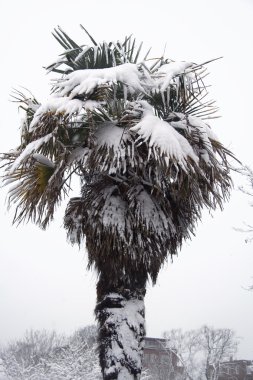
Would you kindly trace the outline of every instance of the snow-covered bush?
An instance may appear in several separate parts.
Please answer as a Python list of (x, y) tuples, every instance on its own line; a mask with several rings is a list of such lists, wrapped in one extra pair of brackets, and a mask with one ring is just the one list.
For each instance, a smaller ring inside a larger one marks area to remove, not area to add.
[(24, 339), (16, 341), (1, 349), (0, 354), (0, 359), (2, 363), (3, 372), (10, 380), (81, 380), (85, 379), (94, 380), (98, 380), (102, 379), (96, 348), (96, 327), (87, 327), (78, 331), (70, 337), (63, 337), (54, 333), (34, 331), (27, 333)]

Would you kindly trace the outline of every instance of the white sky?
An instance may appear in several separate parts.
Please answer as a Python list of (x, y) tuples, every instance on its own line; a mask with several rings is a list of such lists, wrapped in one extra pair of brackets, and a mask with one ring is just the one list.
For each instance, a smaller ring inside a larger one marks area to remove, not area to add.
[[(153, 55), (160, 54), (167, 42), (167, 56), (176, 60), (187, 60), (200, 63), (213, 58), (223, 56), (224, 58), (209, 65), (212, 97), (217, 100), (222, 118), (211, 123), (215, 132), (225, 144), (245, 163), (253, 167), (251, 106), (253, 81), (252, 76), (253, 0), (186, 0), (149, 2), (145, 0), (121, 2), (113, 0), (101, 1), (44, 1), (40, 3), (28, 0), (11, 0), (0, 4), (1, 77), (0, 82), (1, 126), (0, 151), (5, 152), (19, 144), (19, 115), (15, 106), (9, 102), (12, 87), (25, 86), (41, 99), (45, 98), (49, 91), (48, 80), (42, 67), (53, 61), (63, 51), (50, 33), (58, 25), (80, 43), (89, 42), (78, 26), (81, 22), (97, 40), (121, 39), (131, 33), (148, 48), (153, 45)], [(164, 330), (180, 327), (184, 329), (197, 328), (204, 324), (234, 329), (242, 338), (238, 358), (253, 359), (253, 331), (252, 327), (253, 293), (244, 289), (253, 279), (253, 246), (244, 242), (245, 235), (234, 231), (232, 227), (241, 227), (243, 222), (252, 222), (253, 216), (247, 198), (237, 191), (233, 192), (231, 202), (225, 205), (225, 212), (215, 212), (212, 217), (205, 213), (192, 241), (186, 243), (178, 257), (161, 271), (157, 285), (153, 288), (149, 285), (146, 302), (147, 335), (160, 337)], [(62, 227), (62, 210), (56, 216), (56, 220), (45, 233), (32, 224), (16, 227), (11, 226), (12, 214), (7, 212), (4, 204), (5, 192), (0, 190), (0, 220), (1, 228), (0, 251), (0, 343), (4, 343), (13, 338), (22, 336), (26, 329), (55, 329), (60, 332), (69, 333), (80, 327), (94, 322), (94, 316), (96, 275), (86, 271), (85, 251), (70, 246), (66, 241), (65, 232)], [(243, 181), (240, 177), (235, 187)]]

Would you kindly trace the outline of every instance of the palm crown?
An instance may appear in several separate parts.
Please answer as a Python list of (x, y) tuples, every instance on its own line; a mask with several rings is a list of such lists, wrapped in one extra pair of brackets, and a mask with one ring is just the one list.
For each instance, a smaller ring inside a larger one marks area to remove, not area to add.
[(90, 264), (94, 264), (99, 271), (106, 264), (108, 253), (112, 259), (110, 263), (111, 270), (117, 274), (119, 270), (125, 273), (142, 270), (155, 281), (159, 269), (168, 254), (175, 254), (182, 241), (193, 233), (196, 222), (200, 217), (202, 207), (214, 208), (227, 198), (231, 184), (226, 156), (232, 154), (223, 147), (205, 121), (216, 109), (212, 101), (205, 101), (207, 92), (202, 79), (205, 72), (204, 66), (185, 62), (174, 62), (166, 58), (148, 59), (147, 55), (138, 63), (141, 46), (135, 50), (135, 41), (130, 36), (122, 42), (98, 44), (90, 35), (93, 45), (78, 45), (59, 28), (54, 34), (65, 50), (58, 60), (46, 69), (62, 74), (52, 85), (53, 95), (46, 103), (41, 104), (35, 99), (18, 92), (15, 96), (27, 113), (23, 125), (20, 145), (17, 150), (5, 154), (6, 164), (5, 182), (14, 184), (10, 190), (9, 203), (16, 203), (15, 221), (31, 220), (45, 228), (54, 215), (55, 207), (69, 190), (69, 180), (74, 173), (81, 177), (81, 197), (70, 199), (66, 210), (65, 223), (70, 241), (80, 243), (85, 235)]

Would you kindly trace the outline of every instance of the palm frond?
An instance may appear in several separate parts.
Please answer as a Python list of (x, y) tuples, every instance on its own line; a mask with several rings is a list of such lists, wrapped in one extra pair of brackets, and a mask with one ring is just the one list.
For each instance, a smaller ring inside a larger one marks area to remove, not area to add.
[[(86, 45), (79, 45), (72, 40), (60, 27), (54, 31), (53, 35), (65, 50), (65, 51), (56, 62), (46, 67), (47, 70), (64, 74), (71, 72), (69, 71), (88, 69), (97, 69), (113, 67), (121, 64), (130, 62), (137, 63), (142, 46), (142, 42), (136, 49), (136, 40), (132, 40), (131, 36), (125, 38), (124, 42), (109, 42), (97, 43), (92, 36), (88, 32), (81, 24), (81, 27), (86, 33), (93, 44), (92, 46)], [(57, 68), (62, 65), (66, 67), (61, 70)]]
[(3, 183), (5, 185), (11, 185), (8, 201), (9, 207), (15, 205), (16, 209), (13, 223), (18, 223), (31, 221), (37, 224), (43, 228), (52, 220), (56, 206), (61, 203), (62, 198), (69, 192), (69, 185), (64, 179), (65, 174), (69, 169), (67, 162), (67, 158), (61, 157), (58, 163), (53, 163), (46, 157), (41, 154), (34, 154), (29, 156), (24, 163), (13, 170), (13, 167), (18, 156), (17, 152), (11, 152), (4, 155), (5, 164), (3, 165), (5, 172)]

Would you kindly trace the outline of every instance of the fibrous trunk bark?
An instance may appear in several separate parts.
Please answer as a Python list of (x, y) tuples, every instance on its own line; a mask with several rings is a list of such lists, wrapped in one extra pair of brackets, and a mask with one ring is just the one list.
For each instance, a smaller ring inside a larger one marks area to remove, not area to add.
[(97, 305), (95, 311), (99, 329), (99, 349), (100, 363), (104, 380), (139, 380), (141, 375), (143, 351), (145, 332), (145, 318), (144, 301), (146, 280), (133, 279), (130, 286), (129, 282), (122, 279), (116, 282), (110, 279), (110, 274), (101, 274), (97, 286)]

